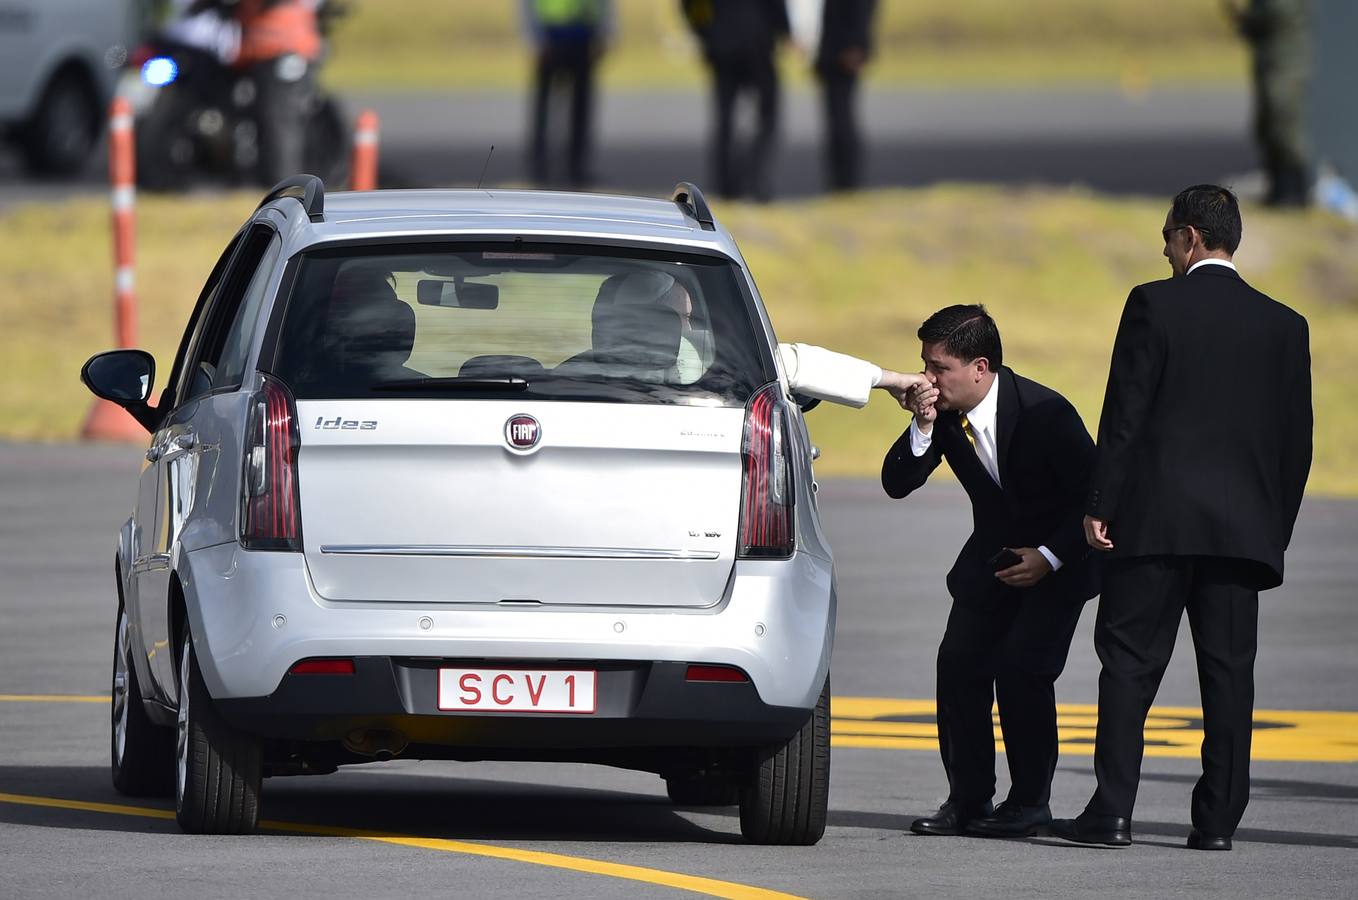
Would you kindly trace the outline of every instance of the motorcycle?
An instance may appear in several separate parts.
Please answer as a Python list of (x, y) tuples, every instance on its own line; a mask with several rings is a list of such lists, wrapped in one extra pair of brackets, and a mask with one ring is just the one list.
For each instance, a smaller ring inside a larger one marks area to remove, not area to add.
[[(258, 169), (260, 151), (258, 106), (261, 92), (253, 74), (226, 66), (213, 51), (181, 42), (159, 32), (130, 56), (117, 92), (128, 99), (134, 112), (137, 186), (151, 191), (178, 191), (205, 184), (229, 187), (261, 184)], [(303, 171), (320, 176), (326, 183), (339, 184), (348, 181), (349, 129), (338, 101), (319, 87), (309, 68), (319, 65), (294, 54), (275, 59), (276, 76), (292, 82), (306, 77), (309, 85), (303, 104), (304, 128)], [(325, 31), (336, 12), (320, 18)]]

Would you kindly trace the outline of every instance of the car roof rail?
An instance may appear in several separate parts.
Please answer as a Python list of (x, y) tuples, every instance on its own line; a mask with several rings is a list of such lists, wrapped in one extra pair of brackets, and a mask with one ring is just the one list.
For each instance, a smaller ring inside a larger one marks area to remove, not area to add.
[(309, 174), (299, 174), (285, 179), (274, 186), (258, 205), (257, 210), (278, 199), (289, 197), (300, 201), (311, 222), (324, 222), (324, 200), (325, 188), (321, 177)]
[(681, 182), (676, 185), (671, 199), (680, 206), (681, 211), (693, 218), (698, 222), (702, 230), (715, 231), (715, 222), (705, 199), (701, 191), (695, 184), (688, 182)]

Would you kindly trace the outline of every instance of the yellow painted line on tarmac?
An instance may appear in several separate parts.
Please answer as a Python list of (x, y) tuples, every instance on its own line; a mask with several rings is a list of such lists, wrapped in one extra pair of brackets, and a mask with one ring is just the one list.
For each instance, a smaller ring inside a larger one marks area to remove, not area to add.
[(107, 695), (97, 696), (40, 694), (27, 695), (7, 694), (0, 694), (0, 702), (63, 703), (109, 703), (111, 698)]
[[(1251, 758), (1259, 761), (1358, 762), (1358, 712), (1255, 710)], [(833, 697), (831, 712), (832, 746), (841, 747), (936, 751), (938, 746), (935, 706), (932, 700), (849, 697)], [(1201, 709), (1194, 707), (1156, 707), (1151, 708), (1145, 727), (1145, 756), (1198, 758), (1204, 735)], [(1093, 705), (1057, 704), (1060, 752), (1075, 755), (1093, 755), (1098, 708)], [(1002, 749), (1002, 738), (996, 718), (996, 744)]]
[[(319, 836), (350, 838), (401, 846), (498, 859), (652, 884), (730, 900), (803, 900), (797, 896), (753, 886), (655, 869), (552, 853), (453, 840), (412, 836), (366, 830), (261, 819), (260, 828), (272, 831)], [(0, 803), (166, 820), (175, 819), (174, 811), (155, 808), (0, 793)]]

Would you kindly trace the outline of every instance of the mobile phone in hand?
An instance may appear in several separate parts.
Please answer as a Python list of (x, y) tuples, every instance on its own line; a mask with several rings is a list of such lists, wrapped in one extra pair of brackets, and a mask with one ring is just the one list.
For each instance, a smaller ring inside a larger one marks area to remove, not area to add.
[(992, 571), (998, 571), (1009, 568), (1022, 562), (1022, 558), (1010, 548), (1002, 548), (987, 560), (987, 565), (989, 565)]

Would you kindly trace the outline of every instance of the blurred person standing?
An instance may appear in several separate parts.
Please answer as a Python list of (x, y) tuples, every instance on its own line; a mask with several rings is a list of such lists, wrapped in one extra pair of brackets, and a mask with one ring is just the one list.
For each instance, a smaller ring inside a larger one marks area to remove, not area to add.
[(258, 92), (256, 119), (258, 131), (258, 174), (262, 184), (271, 185), (303, 171), (306, 139), (307, 107), (315, 90), (314, 68), (323, 50), (316, 10), (324, 0), (201, 0), (188, 9), (190, 14), (215, 7), (230, 15), (239, 27), (239, 48), (232, 66), (249, 74)]
[[(713, 76), (715, 122), (713, 128), (712, 164), (719, 195), (732, 198), (748, 196), (761, 202), (772, 199), (773, 156), (779, 113), (779, 81), (775, 61), (776, 48), (789, 35), (789, 22), (784, 0), (680, 0), (686, 20), (697, 37)], [(757, 120), (754, 134), (747, 148), (741, 146), (735, 135), (736, 106), (741, 94), (752, 93), (757, 101)]]
[(871, 30), (878, 0), (824, 0), (819, 40), (813, 66), (822, 88), (825, 119), (825, 145), (828, 188), (833, 191), (853, 190), (861, 185), (862, 145), (856, 112), (856, 100), (859, 78), (872, 52)]
[(549, 159), (549, 139), (551, 96), (556, 87), (565, 86), (571, 95), (565, 178), (571, 187), (580, 188), (591, 181), (589, 166), (595, 69), (614, 31), (613, 0), (521, 0), (521, 11), (525, 28), (535, 50), (535, 76), (529, 164), (532, 179), (540, 185), (550, 183), (552, 175)]
[(1312, 65), (1310, 32), (1311, 22), (1311, 0), (1228, 0), (1227, 8), (1239, 31), (1251, 46), (1254, 99), (1254, 130), (1268, 180), (1265, 203), (1276, 206), (1292, 207), (1307, 206), (1316, 174), (1307, 132), (1307, 103)]
[(1192, 791), (1189, 849), (1228, 850), (1248, 799), (1259, 592), (1279, 585), (1311, 462), (1313, 421), (1308, 326), (1304, 317), (1245, 283), (1231, 260), (1243, 231), (1236, 197), (1226, 188), (1204, 184), (1189, 187), (1175, 196), (1161, 232), (1173, 277), (1135, 287), (1126, 302), (1113, 348), (1083, 529), (1090, 547), (1108, 554), (1093, 640), (1101, 664), (1094, 766), (1098, 788), (1078, 818), (1052, 822), (1051, 834), (1076, 842), (1120, 846), (1131, 843), (1131, 823), (1144, 749), (1144, 723), (1173, 651), (1181, 619), (1187, 614), (1196, 656), (1203, 712), (1202, 773)]

